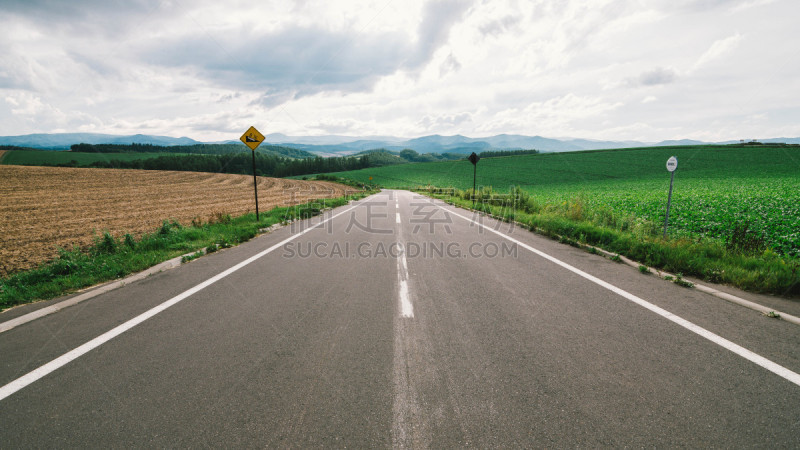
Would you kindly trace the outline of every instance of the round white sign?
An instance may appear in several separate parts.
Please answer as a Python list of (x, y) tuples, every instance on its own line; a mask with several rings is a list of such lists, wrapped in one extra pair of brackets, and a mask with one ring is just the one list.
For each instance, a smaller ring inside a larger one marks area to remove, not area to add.
[(667, 170), (670, 172), (674, 172), (677, 168), (678, 162), (676, 157), (672, 155), (668, 160), (666, 164)]

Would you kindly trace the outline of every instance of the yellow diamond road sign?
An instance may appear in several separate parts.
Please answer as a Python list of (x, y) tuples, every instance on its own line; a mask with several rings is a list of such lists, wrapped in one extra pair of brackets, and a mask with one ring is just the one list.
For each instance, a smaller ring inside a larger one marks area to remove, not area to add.
[(264, 141), (264, 136), (255, 128), (251, 126), (239, 139), (253, 151)]

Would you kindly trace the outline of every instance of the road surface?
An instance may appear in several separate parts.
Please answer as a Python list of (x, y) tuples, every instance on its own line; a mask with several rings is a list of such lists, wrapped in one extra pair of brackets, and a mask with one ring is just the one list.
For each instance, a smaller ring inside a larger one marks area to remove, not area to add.
[(800, 327), (767, 317), (523, 230), (404, 191), (385, 191), (366, 199), (142, 280), (0, 334), (0, 442), (2, 447), (360, 447), (381, 448), (670, 446), (705, 447), (799, 447), (800, 435)]

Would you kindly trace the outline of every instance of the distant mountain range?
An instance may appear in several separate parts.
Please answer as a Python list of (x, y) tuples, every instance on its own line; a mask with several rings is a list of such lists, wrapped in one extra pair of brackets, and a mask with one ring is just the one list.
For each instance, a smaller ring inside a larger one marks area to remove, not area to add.
[[(610, 141), (579, 139), (557, 139), (533, 136), (503, 134), (484, 138), (471, 138), (460, 135), (450, 136), (433, 135), (410, 139), (387, 136), (375, 136), (359, 137), (331, 135), (327, 136), (289, 136), (278, 133), (265, 135), (265, 142), (303, 150), (325, 156), (338, 156), (352, 154), (371, 149), (384, 149), (392, 151), (412, 149), (420, 153), (461, 153), (468, 154), (474, 151), (536, 149), (545, 152), (555, 152), (655, 146), (728, 144), (740, 141), (708, 142), (692, 140), (671, 140), (654, 143), (634, 141)], [(201, 144), (205, 143), (186, 137), (179, 138), (138, 134), (126, 136), (90, 133), (59, 133), (55, 134), (32, 134), (20, 136), (0, 136), (0, 146), (15, 146), (57, 150), (68, 149), (71, 145), (80, 143), (95, 144), (147, 144), (168, 146)], [(800, 144), (800, 138), (772, 138), (759, 140), (759, 142)], [(239, 143), (238, 139), (221, 142), (204, 142), (207, 143)]]
[(0, 136), (0, 145), (7, 145), (58, 150), (68, 149), (71, 145), (80, 143), (93, 144), (132, 144), (130, 143), (161, 145), (167, 146), (200, 144), (202, 143), (186, 137), (177, 138), (162, 136), (155, 136), (138, 134), (125, 136), (93, 133), (57, 133), (53, 134), (33, 134), (17, 136)]

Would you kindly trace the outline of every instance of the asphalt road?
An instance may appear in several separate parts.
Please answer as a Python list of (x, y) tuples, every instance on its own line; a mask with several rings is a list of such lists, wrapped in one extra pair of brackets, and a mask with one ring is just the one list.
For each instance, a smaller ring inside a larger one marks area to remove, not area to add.
[(686, 288), (514, 227), (402, 191), (386, 191), (309, 222), (299, 223), (113, 291), (0, 334), (0, 448), (35, 447), (531, 447), (665, 446), (702, 447), (800, 447), (800, 328)]

